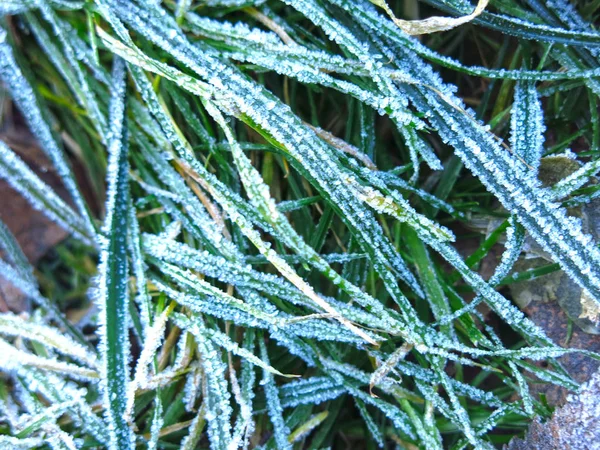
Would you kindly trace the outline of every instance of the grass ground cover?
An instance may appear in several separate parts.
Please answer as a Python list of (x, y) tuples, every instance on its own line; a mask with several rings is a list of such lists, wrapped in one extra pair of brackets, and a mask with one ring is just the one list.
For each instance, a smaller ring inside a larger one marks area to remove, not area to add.
[[(24, 123), (47, 155), (68, 196), (57, 194), (15, 150), (0, 141), (0, 177), (71, 235), (34, 268), (27, 260), (10, 230), (0, 222), (0, 275), (22, 291), (36, 306), (27, 314), (1, 313), (0, 444), (14, 448), (197, 449), (272, 448), (498, 448), (523, 432), (534, 418), (549, 419), (554, 408), (530, 389), (533, 383), (551, 383), (576, 392), (579, 386), (559, 361), (561, 356), (576, 351), (596, 360), (599, 355), (555, 342), (515, 304), (508, 288), (516, 282), (563, 271), (584, 291), (585, 302), (574, 306), (592, 329), (600, 320), (600, 256), (594, 222), (576, 211), (598, 199), (600, 35), (595, 28), (599, 1), (571, 4), (566, 0), (495, 0), (460, 26), (418, 36), (408, 35), (401, 20), (468, 16), (476, 6), (462, 0), (435, 0), (380, 3), (363, 0), (183, 0), (145, 1), (123, 0), (0, 0), (1, 129)], [(573, 161), (577, 168), (547, 183), (540, 168), (556, 155)], [(546, 258), (545, 266), (518, 271), (514, 264), (532, 251)], [(495, 260), (490, 274), (481, 269), (485, 258)], [(482, 231), (473, 224), (482, 217), (492, 224)]]

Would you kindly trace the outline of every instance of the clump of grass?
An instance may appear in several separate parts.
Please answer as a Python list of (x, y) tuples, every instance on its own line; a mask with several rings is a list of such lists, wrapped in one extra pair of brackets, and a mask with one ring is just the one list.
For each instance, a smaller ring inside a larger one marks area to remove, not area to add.
[[(600, 302), (600, 250), (565, 207), (595, 199), (599, 191), (588, 184), (598, 171), (598, 49), (600, 36), (587, 21), (596, 15), (596, 1), (577, 11), (566, 1), (497, 1), (468, 25), (421, 39), (405, 35), (384, 12), (365, 0), (194, 1), (56, 0), (0, 3), (0, 76), (8, 95), (51, 160), (71, 198), (61, 200), (7, 145), (0, 143), (0, 176), (73, 236), (57, 253), (57, 266), (74, 280), (52, 289), (51, 271), (31, 268), (6, 226), (0, 229), (0, 274), (25, 292), (38, 306), (30, 316), (0, 315), (1, 368), (6, 377), (0, 393), (0, 443), (17, 448), (285, 448), (333, 448), (343, 440), (361, 448), (494, 448), (522, 431), (534, 417), (548, 418), (552, 408), (528, 391), (531, 382), (553, 383), (575, 391), (579, 387), (555, 359), (572, 350), (555, 344), (497, 288), (533, 274), (511, 274), (528, 235), (555, 260), (532, 276), (562, 269), (586, 290), (593, 302)], [(577, 145), (581, 169), (547, 189), (536, 176), (541, 158)], [(481, 246), (465, 259), (460, 253), (464, 227), (474, 214), (496, 214), (506, 220), (488, 236), (476, 234)], [(467, 15), (474, 9), (467, 1), (407, 2), (409, 13)], [(493, 275), (485, 280), (476, 267), (502, 236), (507, 243)], [(66, 318), (64, 295), (78, 299), (77, 307), (91, 309), (75, 323)], [(72, 169), (75, 160), (89, 182), (89, 192), (81, 193)], [(497, 320), (491, 321), (476, 307), (485, 303)], [(387, 11), (404, 18), (400, 1)], [(97, 274), (89, 274), (90, 261), (97, 261)], [(548, 361), (544, 369), (531, 361)]]

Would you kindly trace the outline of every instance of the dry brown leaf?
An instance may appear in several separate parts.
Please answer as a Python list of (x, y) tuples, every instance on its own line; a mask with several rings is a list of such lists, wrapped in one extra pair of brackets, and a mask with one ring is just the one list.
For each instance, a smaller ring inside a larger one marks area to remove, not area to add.
[(524, 439), (513, 439), (504, 450), (592, 450), (600, 448), (600, 404), (598, 400), (600, 396), (600, 372), (596, 372), (592, 377), (589, 382), (582, 386), (581, 392), (577, 395), (570, 397), (566, 405), (556, 410), (553, 416), (548, 422), (541, 424), (538, 418), (533, 422)]
[(369, 0), (374, 4), (384, 9), (397, 26), (409, 35), (421, 35), (450, 30), (464, 24), (469, 22), (478, 16), (484, 11), (490, 0), (480, 0), (472, 13), (468, 15), (460, 17), (448, 17), (434, 16), (426, 19), (418, 20), (404, 20), (396, 18), (393, 12), (384, 0)]

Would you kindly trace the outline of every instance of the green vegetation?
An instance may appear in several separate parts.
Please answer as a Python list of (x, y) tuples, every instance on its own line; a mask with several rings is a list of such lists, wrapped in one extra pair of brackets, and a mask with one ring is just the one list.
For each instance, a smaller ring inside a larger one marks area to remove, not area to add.
[[(450, 30), (411, 38), (389, 16), (410, 20), (442, 15), (457, 17), (471, 14), (475, 6), (464, 0), (389, 1), (345, 0), (94, 0), (0, 0), (0, 111), (18, 110), (55, 169), (69, 197), (61, 198), (7, 145), (0, 141), (0, 176), (71, 236), (33, 268), (6, 226), (0, 222), (0, 275), (21, 290), (35, 305), (29, 315), (0, 314), (0, 444), (3, 448), (214, 449), (386, 448), (423, 449), (498, 448), (523, 432), (534, 418), (549, 419), (553, 407), (529, 390), (532, 383), (552, 383), (574, 391), (578, 385), (556, 359), (573, 350), (551, 340), (511, 299), (506, 285), (564, 270), (586, 293), (586, 318), (598, 327), (600, 295), (600, 254), (594, 233), (571, 210), (599, 197), (594, 177), (600, 169), (600, 131), (597, 97), (600, 93), (600, 34), (593, 28), (600, 2), (592, 0), (573, 6), (566, 0), (494, 0), (472, 21)], [(542, 159), (559, 153), (575, 160), (579, 168), (545, 184), (537, 178)], [(549, 262), (526, 272), (514, 272), (513, 265), (534, 244)], [(483, 274), (479, 264), (500, 247), (493, 274)], [(475, 218), (490, 218), (488, 230), (476, 231)]]

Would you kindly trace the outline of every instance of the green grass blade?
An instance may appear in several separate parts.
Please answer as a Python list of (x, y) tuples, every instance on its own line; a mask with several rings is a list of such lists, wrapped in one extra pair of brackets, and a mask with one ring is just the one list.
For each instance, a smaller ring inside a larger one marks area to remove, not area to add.
[(103, 340), (102, 345), (104, 404), (110, 431), (110, 448), (117, 450), (133, 449), (134, 437), (131, 429), (125, 418), (127, 407), (126, 402), (130, 375), (128, 364), (129, 347), (127, 238), (129, 207), (128, 168), (127, 153), (128, 148), (124, 116), (125, 108), (126, 73), (124, 61), (117, 57), (113, 64), (113, 90), (111, 99), (109, 123), (110, 127), (107, 208), (107, 213), (103, 229), (104, 241), (102, 246), (100, 271), (100, 300), (102, 304), (102, 312)]

